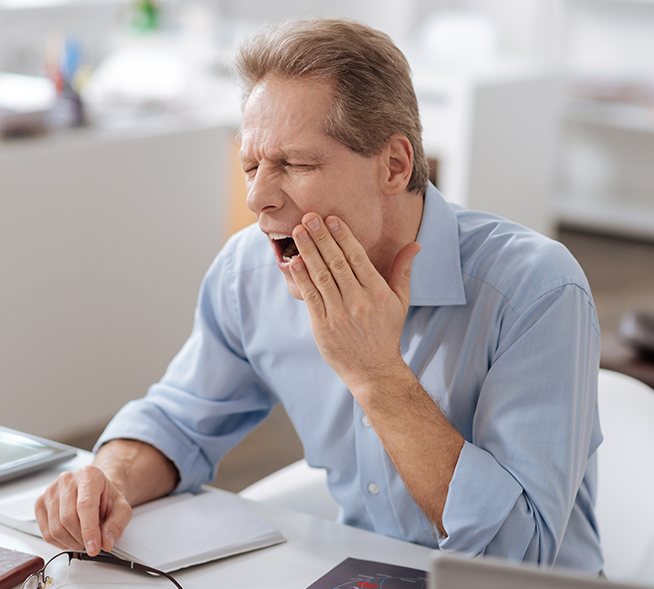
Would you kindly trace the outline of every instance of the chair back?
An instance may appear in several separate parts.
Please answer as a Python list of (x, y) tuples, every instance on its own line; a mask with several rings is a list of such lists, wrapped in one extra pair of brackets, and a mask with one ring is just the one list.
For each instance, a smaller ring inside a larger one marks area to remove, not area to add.
[(598, 450), (598, 494), (596, 511), (605, 561), (605, 573), (611, 579), (654, 584), (654, 390), (642, 382), (620, 373), (600, 369), (598, 392), (599, 413), (604, 440)]

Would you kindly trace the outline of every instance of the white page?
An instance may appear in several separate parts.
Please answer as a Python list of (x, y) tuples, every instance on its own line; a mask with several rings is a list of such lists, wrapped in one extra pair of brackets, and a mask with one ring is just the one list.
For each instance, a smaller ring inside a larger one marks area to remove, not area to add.
[(207, 491), (197, 495), (185, 494), (168, 497), (135, 508), (132, 521), (116, 544), (117, 553), (130, 556), (135, 560), (166, 571), (173, 570), (259, 547), (283, 541), (281, 534), (278, 530), (254, 514), (229, 495), (219, 492)]
[(28, 521), (35, 521), (34, 506), (36, 500), (46, 487), (39, 487), (35, 489), (29, 489), (19, 493), (13, 494), (6, 498), (0, 500), (0, 515), (23, 522)]
[(22, 491), (0, 500), (0, 524), (4, 525), (41, 538), (40, 532), (34, 512), (34, 504), (39, 495), (46, 489), (40, 485), (39, 488), (29, 489)]

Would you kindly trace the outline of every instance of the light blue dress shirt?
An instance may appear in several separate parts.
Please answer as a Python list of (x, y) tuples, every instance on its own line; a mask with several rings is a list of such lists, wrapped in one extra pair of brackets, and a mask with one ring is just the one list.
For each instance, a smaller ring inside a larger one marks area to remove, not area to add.
[(97, 444), (121, 437), (144, 440), (158, 448), (176, 464), (181, 478), (177, 491), (192, 489), (213, 479), (219, 459), (267, 416), (273, 405), (281, 401), (300, 436), (309, 465), (326, 469), (331, 492), (341, 507), (342, 522), (443, 550), (560, 565), (597, 572), (603, 565), (593, 508), (596, 491), (596, 451), (601, 439), (597, 409), (597, 380), (600, 342), (597, 320), (588, 284), (577, 263), (563, 246), (521, 226), (485, 213), (468, 211), (451, 204), (429, 185), (418, 240), (422, 247), (414, 263), (411, 281), (411, 303), (401, 340), (402, 355), (427, 391), (465, 440), (449, 490), (442, 521), (449, 537), (441, 538), (415, 503), (357, 402), (322, 358), (314, 342), (305, 305), (290, 296), (266, 237), (253, 225), (231, 238), (208, 271), (201, 289), (192, 334), (159, 383), (152, 386), (145, 398), (128, 403), (112, 421)]

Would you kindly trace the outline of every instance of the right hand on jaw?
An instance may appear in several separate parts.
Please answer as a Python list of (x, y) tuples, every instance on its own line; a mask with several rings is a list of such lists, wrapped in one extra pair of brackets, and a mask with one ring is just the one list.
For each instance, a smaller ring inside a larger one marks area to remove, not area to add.
[(87, 466), (77, 471), (63, 473), (48, 487), (35, 503), (35, 513), (43, 538), (48, 542), (64, 549), (73, 550), (84, 550), (93, 557), (103, 550), (110, 552), (132, 517), (132, 509), (122, 492), (110, 481), (102, 470), (94, 466)]

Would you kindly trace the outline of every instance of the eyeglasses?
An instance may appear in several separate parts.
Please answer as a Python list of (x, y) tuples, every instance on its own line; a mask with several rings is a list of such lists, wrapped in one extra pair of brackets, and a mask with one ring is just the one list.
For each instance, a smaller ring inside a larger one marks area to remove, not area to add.
[(72, 560), (88, 561), (119, 566), (150, 575), (166, 578), (178, 589), (183, 589), (181, 585), (169, 574), (149, 566), (126, 560), (107, 554), (100, 554), (92, 557), (84, 552), (65, 551), (57, 554), (47, 561), (43, 568), (37, 572), (30, 575), (23, 583), (22, 589), (57, 589), (65, 585), (69, 575), (70, 564)]

